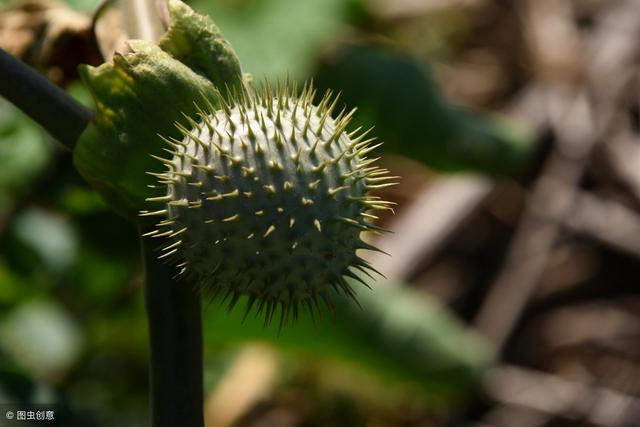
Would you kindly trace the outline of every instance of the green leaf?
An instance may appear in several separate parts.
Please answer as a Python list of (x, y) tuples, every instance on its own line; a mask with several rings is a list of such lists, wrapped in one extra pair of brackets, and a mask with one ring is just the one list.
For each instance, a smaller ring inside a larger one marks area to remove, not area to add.
[(165, 157), (161, 136), (169, 138), (182, 138), (174, 123), (188, 124), (185, 116), (195, 116), (197, 105), (203, 107), (217, 99), (218, 86), (226, 81), (232, 86), (241, 82), (240, 68), (236, 57), (213, 23), (209, 19), (196, 14), (177, 0), (170, 0), (170, 29), (157, 46), (145, 41), (130, 41), (132, 54), (115, 55), (113, 64), (104, 64), (96, 68), (86, 66), (81, 68), (81, 76), (96, 102), (97, 112), (92, 122), (80, 138), (74, 152), (74, 163), (83, 177), (95, 187), (114, 210), (132, 220), (136, 220), (140, 210), (146, 209), (145, 199), (157, 194), (149, 187), (156, 181), (146, 172), (160, 172), (164, 167), (150, 155)]
[(239, 61), (232, 47), (222, 34), (219, 29), (209, 17), (198, 14), (180, 1), (173, 0), (168, 3), (171, 20), (171, 24), (167, 32), (159, 42), (159, 46), (174, 58), (186, 65), (191, 69), (209, 80), (215, 86), (220, 89), (224, 89), (226, 85), (232, 87), (240, 82), (241, 70)]
[(354, 119), (354, 126), (362, 125), (368, 127), (375, 125), (377, 135), (384, 143), (382, 147), (385, 151), (400, 154), (420, 161), (432, 167), (446, 171), (475, 170), (498, 175), (513, 175), (521, 171), (530, 151), (532, 138), (526, 129), (515, 124), (464, 111), (449, 104), (441, 95), (430, 75), (411, 59), (402, 55), (371, 46), (352, 46), (335, 55), (319, 69), (317, 82), (319, 86), (341, 91), (345, 104), (358, 106), (359, 112)]
[[(380, 379), (418, 385), (432, 399), (443, 401), (464, 395), (472, 390), (490, 364), (492, 357), (487, 345), (480, 338), (469, 331), (442, 306), (427, 296), (396, 284), (382, 283), (372, 291), (362, 290), (357, 297), (363, 309), (355, 307), (352, 301), (345, 297), (335, 296), (336, 307), (334, 313), (324, 312), (322, 318), (315, 322), (307, 315), (301, 315), (299, 321), (279, 331), (277, 327), (264, 327), (260, 316), (250, 316), (242, 323), (243, 310), (234, 310), (228, 313), (215, 307), (205, 311), (205, 342), (210, 346), (223, 343), (238, 343), (250, 340), (267, 340), (278, 346), (304, 354), (345, 361), (377, 374)], [(360, 284), (352, 283), (355, 288)]]
[(244, 70), (251, 73), (258, 79), (265, 77), (272, 80), (287, 75), (299, 79), (306, 79), (316, 60), (319, 51), (327, 46), (347, 24), (349, 3), (344, 0), (263, 0), (217, 1), (197, 0), (192, 4), (212, 15), (241, 58)]

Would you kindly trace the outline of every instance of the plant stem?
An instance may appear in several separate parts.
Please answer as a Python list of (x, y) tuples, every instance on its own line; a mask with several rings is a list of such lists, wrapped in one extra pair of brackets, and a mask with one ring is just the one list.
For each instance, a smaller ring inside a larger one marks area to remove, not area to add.
[(148, 318), (150, 338), (150, 399), (152, 427), (203, 427), (203, 373), (201, 305), (199, 292), (187, 283), (177, 283), (170, 278), (176, 273), (171, 267), (158, 260), (150, 239), (141, 237), (141, 241), (145, 270), (145, 299)]
[(61, 89), (56, 86), (33, 69), (0, 48), (0, 95), (15, 105), (46, 130), (49, 134), (69, 148), (73, 148), (78, 138), (91, 120), (92, 113)]

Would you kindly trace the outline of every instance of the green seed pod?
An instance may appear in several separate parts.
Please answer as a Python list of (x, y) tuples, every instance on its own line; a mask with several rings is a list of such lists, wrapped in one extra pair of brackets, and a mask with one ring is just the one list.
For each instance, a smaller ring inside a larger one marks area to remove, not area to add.
[(290, 314), (297, 318), (299, 305), (304, 305), (312, 314), (320, 299), (330, 306), (329, 294), (332, 289), (353, 296), (353, 292), (343, 277), (351, 277), (364, 283), (353, 270), (376, 271), (355, 253), (359, 249), (376, 249), (360, 239), (361, 232), (382, 230), (371, 224), (371, 209), (390, 209), (390, 203), (368, 195), (369, 190), (390, 185), (387, 171), (374, 166), (375, 160), (364, 157), (379, 145), (371, 145), (375, 138), (365, 140), (366, 132), (358, 136), (345, 130), (354, 111), (331, 117), (338, 100), (328, 93), (317, 106), (312, 104), (315, 91), (307, 85), (299, 96), (283, 83), (274, 94), (269, 88), (259, 92), (252, 89), (228, 97), (229, 101), (215, 100), (223, 109), (201, 110), (198, 119), (190, 119), (191, 129), (179, 125), (183, 140), (167, 140), (170, 157), (162, 160), (168, 171), (155, 175), (167, 191), (159, 197), (147, 199), (164, 204), (160, 210), (141, 212), (142, 216), (162, 216), (157, 228), (147, 236), (167, 239), (159, 257), (170, 259), (179, 269), (179, 273), (191, 278), (210, 296), (223, 295), (231, 309), (242, 295), (248, 296), (247, 312), (257, 303), (258, 312), (264, 312), (267, 324), (279, 307), (282, 321), (286, 321)]

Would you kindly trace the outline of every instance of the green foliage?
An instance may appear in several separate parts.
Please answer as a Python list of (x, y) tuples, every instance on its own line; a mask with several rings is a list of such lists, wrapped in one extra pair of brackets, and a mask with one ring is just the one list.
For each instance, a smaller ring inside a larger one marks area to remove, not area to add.
[(334, 311), (323, 310), (321, 317), (315, 319), (305, 314), (296, 323), (280, 331), (273, 328), (264, 328), (260, 318), (250, 316), (241, 323), (243, 316), (240, 310), (225, 312), (214, 307), (205, 311), (205, 342), (210, 346), (242, 342), (248, 340), (267, 340), (282, 348), (290, 350), (304, 358), (311, 356), (345, 361), (373, 374), (377, 379), (393, 383), (418, 385), (430, 399), (442, 402), (461, 397), (475, 387), (491, 361), (491, 352), (482, 340), (468, 331), (443, 307), (426, 295), (420, 295), (400, 284), (382, 281), (372, 290), (362, 290), (356, 294), (362, 308), (357, 307), (346, 297), (337, 297)]
[(35, 301), (21, 305), (1, 320), (0, 327), (0, 346), (11, 355), (16, 362), (39, 378), (53, 380), (65, 373), (76, 360), (80, 353), (83, 339), (79, 326), (73, 318), (65, 310), (49, 301)]
[(370, 46), (353, 46), (336, 55), (318, 71), (318, 82), (320, 86), (342, 91), (345, 103), (360, 106), (355, 122), (365, 126), (375, 125), (378, 136), (385, 142), (383, 149), (388, 152), (400, 154), (420, 161), (432, 167), (446, 171), (475, 170), (497, 175), (513, 175), (521, 171), (529, 152), (531, 137), (526, 131), (506, 122), (495, 120), (455, 108), (445, 101), (428, 73), (416, 63), (401, 54)]
[(44, 138), (39, 129), (14, 107), (5, 100), (0, 99), (0, 218), (7, 214), (12, 208), (16, 199), (25, 194), (34, 181), (43, 171), (51, 157), (51, 147)]
[(196, 14), (177, 0), (170, 2), (171, 28), (157, 46), (145, 41), (129, 41), (133, 54), (115, 55), (113, 64), (104, 64), (97, 68), (83, 67), (80, 72), (95, 101), (97, 110), (94, 120), (80, 138), (74, 152), (74, 162), (81, 174), (97, 189), (112, 208), (125, 217), (135, 220), (139, 211), (145, 209), (145, 199), (153, 194), (149, 187), (154, 181), (146, 172), (158, 171), (158, 164), (150, 155), (162, 155), (162, 137), (180, 137), (175, 122), (187, 124), (186, 117), (196, 114), (196, 104), (204, 105), (209, 99), (215, 99), (217, 91), (214, 83), (240, 81), (240, 67), (235, 55), (212, 22)]
[(194, 0), (194, 7), (209, 14), (220, 27), (237, 52), (242, 61), (243, 69), (260, 79), (266, 77), (271, 80), (287, 75), (297, 79), (305, 79), (312, 69), (318, 51), (324, 47), (345, 27), (349, 1), (341, 0), (222, 0), (215, 1), (203, 0)]

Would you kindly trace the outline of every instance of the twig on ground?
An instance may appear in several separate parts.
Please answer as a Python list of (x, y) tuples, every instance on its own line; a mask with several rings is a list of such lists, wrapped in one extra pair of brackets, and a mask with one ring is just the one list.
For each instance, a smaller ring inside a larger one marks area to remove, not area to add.
[(579, 192), (576, 196), (574, 206), (564, 220), (564, 224), (575, 232), (582, 233), (594, 238), (603, 243), (636, 257), (640, 258), (640, 216), (631, 209), (615, 201), (599, 198), (586, 192)]
[(595, 426), (610, 427), (628, 426), (635, 425), (640, 417), (640, 402), (638, 398), (605, 388), (592, 386), (582, 383), (570, 381), (558, 376), (512, 366), (501, 366), (496, 368), (487, 376), (486, 389), (490, 396), (505, 405), (514, 405), (533, 409), (548, 414), (565, 417), (569, 417), (575, 420), (586, 421)]
[(394, 233), (382, 236), (376, 240), (376, 246), (382, 250), (394, 255), (390, 257), (377, 252), (367, 254), (368, 260), (389, 279), (404, 280), (413, 273), (418, 265), (429, 262), (455, 232), (476, 210), (491, 192), (493, 185), (489, 179), (476, 175), (459, 175), (452, 177), (444, 177), (438, 179), (421, 191), (415, 200), (389, 227)]
[[(508, 339), (547, 264), (548, 258), (564, 219), (570, 212), (579, 182), (588, 163), (589, 156), (596, 144), (605, 138), (614, 121), (620, 100), (628, 89), (633, 77), (629, 70), (635, 71), (635, 57), (637, 53), (637, 41), (640, 31), (640, 4), (622, 1), (616, 4), (600, 23), (588, 47), (591, 56), (586, 58), (585, 80), (586, 88), (572, 88), (570, 82), (549, 84), (545, 104), (540, 107), (549, 112), (549, 123), (556, 138), (556, 144), (535, 184), (511, 245), (504, 265), (495, 280), (476, 320), (478, 327), (500, 350)], [(611, 80), (610, 75), (616, 75), (615, 80)]]

